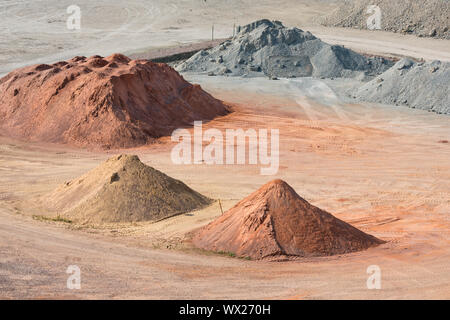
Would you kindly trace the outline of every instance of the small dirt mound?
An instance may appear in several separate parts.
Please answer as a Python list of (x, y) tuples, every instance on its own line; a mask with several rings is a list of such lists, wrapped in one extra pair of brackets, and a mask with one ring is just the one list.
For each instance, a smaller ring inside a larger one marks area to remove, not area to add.
[(258, 190), (241, 201), (220, 217), (194, 235), (193, 242), (197, 247), (212, 251), (233, 253), (240, 257), (248, 257), (252, 259), (276, 259), (294, 256), (306, 257), (311, 256), (327, 256), (363, 250), (384, 242), (357, 229), (322, 210), (313, 206), (303, 199), (285, 182), (281, 180), (275, 180), (263, 186)]
[(137, 156), (125, 155), (119, 155), (108, 160), (96, 168), (79, 178), (64, 184), (42, 199), (42, 203), (57, 215), (81, 223), (133, 222), (140, 221), (155, 221), (179, 214), (202, 208), (210, 204), (213, 201), (191, 189), (182, 182), (174, 179), (157, 170), (142, 163)]
[(114, 54), (108, 57), (95, 56), (89, 57), (77, 56), (67, 61), (58, 62), (51, 65), (44, 64), (27, 67), (14, 71), (0, 79), (0, 132), (5, 135), (30, 141), (52, 142), (106, 148), (128, 148), (150, 143), (156, 138), (169, 135), (177, 128), (191, 125), (194, 120), (210, 120), (217, 116), (229, 113), (227, 107), (221, 102), (202, 90), (200, 86), (188, 83), (174, 70), (167, 65), (154, 63), (144, 60), (132, 60), (121, 54)]
[(240, 32), (233, 38), (209, 50), (202, 50), (177, 67), (177, 71), (203, 73), (213, 75), (249, 76), (290, 77), (341, 77), (364, 78), (376, 75), (384, 71), (393, 64), (384, 58), (368, 58), (353, 51), (340, 46), (332, 46), (320, 40), (310, 33), (296, 28), (287, 28), (280, 22), (263, 19), (240, 28)]

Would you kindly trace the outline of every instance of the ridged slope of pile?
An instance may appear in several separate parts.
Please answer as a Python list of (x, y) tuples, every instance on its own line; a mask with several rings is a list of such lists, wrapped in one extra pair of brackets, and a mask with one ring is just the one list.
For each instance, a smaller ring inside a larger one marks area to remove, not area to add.
[(202, 208), (210, 204), (212, 200), (191, 189), (181, 181), (174, 179), (159, 171), (142, 163), (137, 156), (125, 155), (120, 155), (109, 159), (96, 168), (77, 179), (66, 183), (42, 199), (42, 203), (57, 215), (76, 222), (87, 223), (155, 221), (179, 214)]
[(330, 214), (310, 204), (299, 196), (287, 183), (281, 180), (275, 180), (268, 183), (238, 203), (220, 217), (196, 233), (193, 239), (194, 246), (211, 251), (233, 253), (240, 257), (248, 257), (254, 259), (270, 259), (297, 256), (303, 257), (314, 256), (326, 256), (364, 250), (370, 247), (380, 245), (382, 241), (357, 229), (343, 221), (336, 218)]
[(381, 12), (381, 26), (382, 30), (428, 37), (433, 37), (445, 39), (450, 39), (450, 23), (449, 19), (450, 5), (450, 1), (446, 0), (375, 0), (346, 0), (340, 2), (339, 7), (324, 18), (322, 24), (329, 26), (347, 27), (363, 29), (367, 29), (367, 19), (373, 13), (367, 13), (369, 6), (375, 5), (379, 7)]
[(418, 63), (404, 57), (393, 67), (373, 80), (363, 85), (353, 92), (353, 97), (361, 101), (366, 101), (394, 105), (402, 105), (435, 112), (439, 114), (450, 114), (450, 63), (436, 61), (424, 63)]
[(172, 68), (164, 64), (158, 64), (143, 60), (132, 60), (120, 54), (115, 54), (106, 58), (95, 56), (89, 58), (79, 57), (49, 65), (43, 64), (18, 69), (0, 79), (0, 132), (5, 135), (31, 141), (65, 143), (81, 146), (91, 146), (105, 148), (122, 148), (133, 147), (152, 142), (156, 138), (169, 135), (177, 128), (190, 125), (195, 120), (208, 120), (228, 112), (227, 107), (221, 102), (202, 90), (200, 86), (188, 83)]
[(210, 75), (261, 76), (266, 75), (272, 77), (304, 77), (308, 76), (329, 78), (336, 77), (357, 77), (363, 79), (368, 76), (373, 76), (383, 72), (393, 64), (384, 58), (368, 58), (341, 46), (332, 46), (315, 37), (309, 32), (305, 32), (297, 28), (287, 28), (277, 21), (260, 20), (243, 27), (235, 37), (212, 49), (201, 51), (177, 67), (177, 71), (186, 72), (209, 73)]

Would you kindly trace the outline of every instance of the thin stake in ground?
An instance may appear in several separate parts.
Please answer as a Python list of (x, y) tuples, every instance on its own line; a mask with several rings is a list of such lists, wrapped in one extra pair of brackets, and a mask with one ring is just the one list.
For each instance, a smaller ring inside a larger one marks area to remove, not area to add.
[(222, 216), (224, 212), (223, 211), (222, 205), (220, 199), (218, 200), (219, 202), (220, 209), (221, 211)]

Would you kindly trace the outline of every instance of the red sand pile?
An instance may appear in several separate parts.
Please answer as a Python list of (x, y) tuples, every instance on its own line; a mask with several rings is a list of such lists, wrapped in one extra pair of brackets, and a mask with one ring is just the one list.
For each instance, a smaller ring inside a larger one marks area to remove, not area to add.
[(220, 217), (199, 231), (193, 238), (193, 242), (197, 247), (211, 251), (233, 253), (240, 257), (248, 257), (254, 259), (269, 259), (285, 258), (291, 256), (326, 256), (364, 250), (384, 242), (357, 229), (343, 221), (320, 209), (313, 206), (303, 199), (286, 183), (280, 180), (275, 180), (261, 187), (261, 188), (241, 201)]
[(103, 148), (121, 148), (132, 147), (148, 143), (159, 137), (169, 135), (177, 128), (191, 125), (194, 120), (208, 120), (228, 112), (227, 107), (221, 102), (202, 90), (200, 86), (188, 83), (172, 68), (164, 64), (158, 64), (143, 60), (132, 60), (120, 54), (115, 54), (106, 58), (95, 56), (89, 58), (79, 57), (49, 65), (43, 64), (18, 69), (0, 79), (0, 130), (2, 134), (31, 141), (66, 143), (82, 146), (99, 146)]

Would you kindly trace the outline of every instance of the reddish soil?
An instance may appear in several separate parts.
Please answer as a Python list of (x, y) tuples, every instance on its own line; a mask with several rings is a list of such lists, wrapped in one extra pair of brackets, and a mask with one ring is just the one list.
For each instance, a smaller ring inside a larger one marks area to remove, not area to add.
[(327, 256), (364, 250), (384, 242), (355, 228), (347, 223), (312, 205), (302, 198), (285, 182), (281, 180), (275, 180), (268, 183), (241, 201), (217, 219), (198, 232), (193, 239), (194, 245), (206, 250), (228, 253), (233, 253), (240, 257), (247, 257), (253, 259), (277, 259), (295, 256)]
[(188, 126), (195, 120), (210, 120), (217, 116), (228, 113), (228, 108), (221, 102), (202, 90), (200, 86), (190, 84), (172, 68), (164, 64), (153, 63), (146, 60), (132, 60), (120, 54), (115, 54), (106, 58), (95, 56), (89, 58), (83, 57), (76, 57), (70, 60), (58, 62), (51, 65), (43, 64), (26, 67), (14, 71), (0, 79), (0, 120), (0, 131), (4, 135), (30, 141), (64, 143), (80, 146), (88, 146), (106, 148), (127, 148), (151, 143), (156, 138), (168, 135), (176, 128)]

